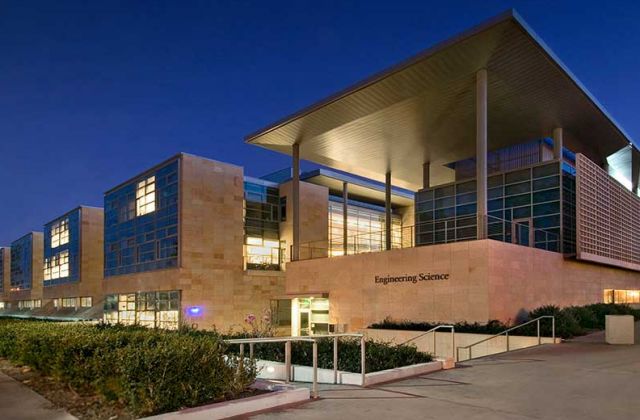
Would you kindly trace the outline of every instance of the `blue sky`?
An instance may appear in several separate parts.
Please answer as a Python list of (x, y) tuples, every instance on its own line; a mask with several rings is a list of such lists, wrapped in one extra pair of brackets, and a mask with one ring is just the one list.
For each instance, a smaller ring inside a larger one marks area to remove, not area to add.
[(408, 2), (302, 1), (283, 2), (243, 1), (1, 1), (0, 6), (0, 180), (0, 245), (6, 245), (30, 230), (40, 230), (46, 222), (80, 204), (102, 206), (102, 192), (181, 150), (245, 166), (249, 175), (257, 176), (289, 165), (289, 158), (243, 143), (243, 136), (513, 6), (634, 139), (640, 139), (640, 27), (640, 2), (540, 1), (424, 1)]

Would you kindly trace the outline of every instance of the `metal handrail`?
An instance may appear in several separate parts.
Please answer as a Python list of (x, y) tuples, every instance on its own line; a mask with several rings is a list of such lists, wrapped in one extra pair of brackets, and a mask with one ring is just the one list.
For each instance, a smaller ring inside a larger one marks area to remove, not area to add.
[(455, 329), (454, 325), (446, 325), (442, 324), (444, 325), (439, 325), (421, 334), (403, 342), (398, 345), (404, 345), (415, 340), (420, 338), (430, 333), (433, 333), (433, 353), (436, 357), (436, 337), (437, 339), (436, 330), (447, 328), (451, 330), (452, 350), (452, 357), (455, 358), (456, 347), (455, 346)]
[(327, 338), (333, 338), (333, 362), (334, 384), (337, 384), (338, 372), (338, 339), (342, 337), (354, 337), (360, 339), (361, 357), (361, 374), (362, 386), (366, 387), (366, 347), (364, 334), (350, 333), (340, 333), (336, 334), (331, 334), (312, 336), (267, 337), (255, 338), (231, 339), (223, 340), (229, 344), (240, 344), (240, 354), (239, 369), (242, 370), (244, 357), (244, 345), (249, 343), (250, 356), (250, 360), (254, 361), (254, 345), (262, 343), (285, 343), (285, 367), (286, 373), (285, 380), (288, 384), (291, 380), (292, 365), (291, 360), (291, 342), (297, 341), (304, 342), (312, 342), (312, 365), (313, 371), (312, 398), (318, 398), (318, 357), (317, 340)]
[(459, 353), (460, 355), (460, 349), (468, 349), (469, 353), (469, 357), (467, 360), (472, 360), (472, 348), (477, 345), (488, 341), (500, 336), (505, 335), (506, 337), (506, 351), (509, 352), (510, 350), (509, 339), (509, 332), (535, 322), (537, 323), (537, 331), (538, 345), (542, 344), (541, 340), (540, 327), (540, 319), (551, 318), (552, 322), (552, 339), (555, 344), (555, 316), (548, 315), (544, 315), (528, 321), (522, 324), (515, 326), (486, 338), (479, 341), (466, 346), (461, 346), (456, 348), (456, 361), (460, 360)]

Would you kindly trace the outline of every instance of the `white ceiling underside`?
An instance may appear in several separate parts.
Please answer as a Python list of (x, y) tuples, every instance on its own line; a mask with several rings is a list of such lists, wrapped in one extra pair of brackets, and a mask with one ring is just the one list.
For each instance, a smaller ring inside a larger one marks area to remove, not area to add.
[(475, 73), (485, 67), (488, 73), (488, 145), (490, 150), (551, 135), (554, 128), (563, 127), (565, 147), (585, 154), (599, 164), (608, 156), (630, 143), (621, 131), (517, 20), (511, 17), (501, 19), (429, 51), (407, 62), (247, 138), (250, 143), (291, 155), (291, 144), (300, 142), (300, 158), (384, 182), (385, 172), (391, 171), (394, 185), (416, 190), (422, 187), (422, 164), (431, 161), (431, 184), (435, 185), (452, 180), (452, 171), (444, 164), (475, 156)]

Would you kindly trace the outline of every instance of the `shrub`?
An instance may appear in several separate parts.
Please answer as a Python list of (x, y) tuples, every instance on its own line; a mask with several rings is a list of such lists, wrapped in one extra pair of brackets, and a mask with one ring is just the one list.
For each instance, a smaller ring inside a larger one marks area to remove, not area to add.
[(109, 399), (117, 399), (126, 403), (136, 414), (142, 415), (174, 410), (236, 395), (246, 389), (255, 379), (255, 367), (248, 363), (240, 370), (237, 358), (226, 356), (227, 346), (218, 334), (193, 332), (189, 330), (167, 331), (148, 329), (139, 327), (105, 326), (12, 320), (0, 320), (0, 357), (5, 357), (15, 362), (25, 364), (45, 374), (54, 376), (79, 391), (98, 393)]
[[(418, 351), (415, 345), (398, 345), (367, 339), (365, 343), (365, 361), (366, 373), (433, 361), (431, 355)], [(340, 338), (338, 346), (338, 369), (347, 372), (361, 372), (361, 355), (360, 340), (356, 338)], [(284, 343), (266, 343), (255, 345), (254, 356), (258, 359), (280, 362), (285, 362)], [(312, 366), (312, 343), (295, 341), (291, 345), (291, 352), (292, 364), (307, 366)], [(317, 339), (318, 345), (318, 368), (333, 369), (333, 338), (321, 339)], [(240, 349), (236, 346), (230, 346), (230, 350), (236, 354)], [(234, 336), (228, 338), (246, 338)]]
[[(636, 320), (640, 320), (640, 310), (634, 309), (627, 305), (599, 303), (581, 306), (571, 306), (562, 309), (554, 305), (547, 305), (539, 307), (529, 312), (525, 321), (535, 319), (541, 316), (550, 315), (555, 317), (556, 337), (569, 338), (586, 334), (591, 330), (601, 330), (605, 328), (605, 315), (633, 315)], [(460, 322), (455, 324), (455, 331), (459, 333), (498, 334), (512, 326), (493, 319), (486, 324)], [(409, 321), (396, 321), (388, 317), (381, 322), (370, 325), (369, 328), (406, 330), (427, 331), (438, 325), (446, 323), (415, 322)], [(537, 335), (537, 325), (533, 323), (517, 329), (513, 334), (533, 336)], [(542, 336), (552, 336), (552, 323), (548, 320), (542, 320), (540, 325)]]

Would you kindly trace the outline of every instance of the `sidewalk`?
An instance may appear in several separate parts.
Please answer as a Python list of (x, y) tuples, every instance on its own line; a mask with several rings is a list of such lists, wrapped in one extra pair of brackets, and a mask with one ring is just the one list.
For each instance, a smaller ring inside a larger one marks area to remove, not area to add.
[(8, 420), (39, 420), (43, 419), (52, 420), (77, 420), (77, 418), (67, 413), (62, 409), (55, 408), (48, 400), (12, 378), (0, 372), (0, 418)]

